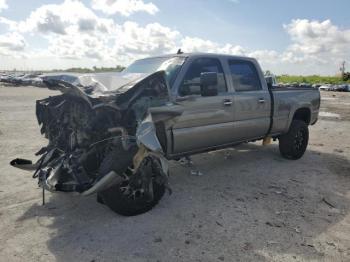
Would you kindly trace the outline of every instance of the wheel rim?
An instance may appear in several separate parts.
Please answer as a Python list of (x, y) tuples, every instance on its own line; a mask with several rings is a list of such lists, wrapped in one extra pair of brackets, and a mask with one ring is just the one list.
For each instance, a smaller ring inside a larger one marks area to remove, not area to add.
[(305, 132), (302, 130), (298, 130), (295, 135), (294, 142), (294, 146), (295, 150), (299, 152), (303, 150), (305, 142)]
[(154, 184), (158, 175), (153, 168), (153, 164), (152, 159), (146, 158), (144, 163), (142, 167), (135, 173), (133, 173), (132, 169), (128, 168), (124, 175), (124, 181), (120, 185), (119, 189), (123, 196), (133, 201), (140, 201), (144, 200), (148, 201), (152, 201), (154, 197)]
[[(144, 196), (144, 190), (142, 187), (142, 179), (139, 173), (129, 175), (131, 174), (125, 174), (124, 179), (119, 188), (122, 194), (127, 198), (134, 201), (142, 199)], [(153, 181), (150, 182), (153, 183)]]

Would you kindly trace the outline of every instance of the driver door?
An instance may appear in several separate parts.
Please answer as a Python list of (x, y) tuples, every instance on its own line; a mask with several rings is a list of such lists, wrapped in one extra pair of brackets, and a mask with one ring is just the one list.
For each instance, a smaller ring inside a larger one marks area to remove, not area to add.
[[(177, 103), (184, 107), (184, 112), (176, 123), (173, 128), (173, 134), (174, 142), (173, 154), (182, 154), (188, 152), (199, 151), (207, 148), (219, 146), (231, 142), (232, 138), (233, 123), (234, 119), (233, 108), (233, 95), (228, 91), (224, 71), (220, 60), (216, 58), (207, 57), (201, 57), (192, 61), (187, 70), (178, 90), (179, 97)], [(218, 75), (218, 82), (217, 87), (219, 95), (206, 97), (201, 96), (200, 87), (200, 74), (207, 72), (216, 72)]]

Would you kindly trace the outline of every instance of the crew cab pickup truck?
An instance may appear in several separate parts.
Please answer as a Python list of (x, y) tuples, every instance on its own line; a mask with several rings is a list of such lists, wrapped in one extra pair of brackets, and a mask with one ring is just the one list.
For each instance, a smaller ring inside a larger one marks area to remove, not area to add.
[(41, 156), (34, 165), (30, 160), (16, 159), (11, 162), (13, 166), (28, 170), (34, 170), (40, 186), (45, 190), (53, 191), (78, 192), (84, 195), (96, 193), (99, 201), (121, 215), (136, 215), (147, 211), (156, 205), (169, 187), (168, 178), (168, 160), (177, 160), (182, 157), (232, 146), (242, 143), (264, 139), (278, 139), (281, 155), (288, 159), (296, 160), (303, 156), (308, 144), (309, 133), (308, 126), (316, 123), (320, 104), (320, 94), (317, 88), (274, 88), (272, 84), (266, 81), (259, 65), (254, 58), (202, 53), (189, 53), (154, 57), (138, 60), (133, 63), (121, 73), (111, 73), (80, 75), (68, 74), (43, 76), (43, 81), (49, 89), (60, 90), (62, 94), (37, 101), (36, 112), (41, 131), (49, 140), (48, 144), (36, 153)]

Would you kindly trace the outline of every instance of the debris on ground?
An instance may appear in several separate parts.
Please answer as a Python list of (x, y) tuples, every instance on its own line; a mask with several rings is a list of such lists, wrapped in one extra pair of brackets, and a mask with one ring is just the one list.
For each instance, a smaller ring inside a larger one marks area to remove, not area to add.
[(162, 238), (158, 237), (154, 239), (155, 244), (156, 243), (158, 243), (162, 242)]
[(334, 149), (334, 152), (339, 153), (343, 153), (345, 152), (341, 149)]
[(222, 224), (217, 221), (216, 220), (216, 224), (221, 227), (224, 227)]
[(295, 227), (294, 229), (296, 233), (301, 233), (301, 230), (299, 228)]
[(191, 170), (191, 175), (200, 176), (204, 175), (203, 174), (201, 171), (197, 170)]
[(280, 228), (285, 226), (284, 222), (273, 222), (267, 221), (265, 224), (272, 227), (276, 227)]
[(191, 167), (193, 164), (193, 162), (190, 156), (185, 156), (187, 157), (183, 157), (177, 162), (181, 163), (179, 164), (186, 167)]
[(252, 243), (248, 242), (245, 242), (243, 246), (243, 249), (247, 251), (253, 249), (253, 247)]
[(225, 156), (223, 157), (227, 160), (228, 159), (232, 159), (232, 155), (230, 151), (225, 151)]
[(334, 205), (325, 198), (323, 196), (322, 201), (330, 207), (332, 208), (336, 208), (336, 206)]

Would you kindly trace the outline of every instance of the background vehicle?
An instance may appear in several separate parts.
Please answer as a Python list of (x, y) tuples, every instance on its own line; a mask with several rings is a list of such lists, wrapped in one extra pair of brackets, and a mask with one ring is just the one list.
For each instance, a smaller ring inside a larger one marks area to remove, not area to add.
[(317, 122), (320, 103), (320, 94), (318, 89), (310, 88), (274, 88), (271, 82), (267, 82), (256, 60), (252, 58), (212, 54), (180, 54), (149, 58), (136, 61), (120, 74), (72, 75), (51, 76), (43, 79), (45, 84), (51, 89), (57, 89), (63, 92), (62, 96), (51, 97), (37, 102), (37, 116), (43, 132), (49, 139), (49, 145), (37, 152), (43, 156), (36, 164), (20, 159), (12, 160), (12, 165), (27, 169), (35, 169), (42, 187), (51, 191), (74, 191), (86, 194), (98, 193), (99, 201), (107, 205), (116, 212), (123, 215), (136, 215), (147, 211), (157, 204), (168, 186), (167, 180), (168, 172), (167, 160), (178, 159), (183, 156), (229, 147), (237, 144), (267, 138), (275, 138), (279, 140), (279, 146), (282, 156), (288, 159), (299, 159), (304, 153), (307, 147), (309, 135), (308, 126)]

